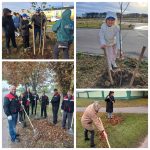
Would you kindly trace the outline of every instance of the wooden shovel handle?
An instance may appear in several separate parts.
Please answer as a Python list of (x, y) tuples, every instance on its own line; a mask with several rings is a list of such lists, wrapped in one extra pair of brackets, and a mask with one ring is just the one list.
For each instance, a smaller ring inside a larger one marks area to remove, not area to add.
[(134, 71), (130, 82), (129, 87), (132, 87), (133, 83), (135, 79), (135, 77), (137, 73), (142, 59), (145, 51), (147, 49), (145, 48), (147, 47), (143, 46), (141, 53), (139, 57), (138, 62)]

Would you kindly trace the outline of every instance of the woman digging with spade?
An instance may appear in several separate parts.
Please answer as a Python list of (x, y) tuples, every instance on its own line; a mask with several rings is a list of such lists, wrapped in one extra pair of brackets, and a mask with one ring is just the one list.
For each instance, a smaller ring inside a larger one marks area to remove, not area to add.
[[(94, 137), (95, 133), (93, 125), (93, 123), (100, 132), (100, 136), (103, 137), (105, 137), (107, 140), (107, 134), (104, 129), (103, 125), (100, 118), (98, 117), (98, 113), (101, 107), (100, 106), (99, 102), (95, 101), (97, 102), (95, 102), (87, 107), (83, 114), (82, 118), (81, 119), (81, 123), (84, 129), (84, 140), (86, 141), (90, 140), (90, 146), (91, 148), (95, 148), (96, 146), (94, 142)], [(88, 136), (88, 132), (90, 132), (90, 139)]]
[(105, 23), (102, 24), (100, 31), (100, 47), (101, 49), (105, 49), (107, 57), (108, 65), (110, 71), (114, 71), (113, 70), (118, 68), (117, 63), (116, 65), (117, 51), (120, 50), (120, 44), (122, 47), (122, 42), (120, 36), (120, 30), (118, 25), (117, 24), (117, 17), (116, 13), (112, 12), (107, 12), (105, 20)]

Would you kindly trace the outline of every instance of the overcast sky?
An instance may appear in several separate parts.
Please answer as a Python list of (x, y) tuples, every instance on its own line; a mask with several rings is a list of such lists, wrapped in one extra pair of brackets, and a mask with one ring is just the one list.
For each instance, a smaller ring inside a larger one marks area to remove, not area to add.
[[(3, 2), (2, 4), (2, 8), (8, 8), (12, 10), (13, 11), (19, 12), (21, 9), (30, 9), (31, 7), (31, 3), (29, 2)], [(74, 4), (75, 3), (67, 2), (63, 2), (65, 3), (59, 2), (50, 2), (52, 3), (47, 3), (47, 6), (61, 7), (62, 6), (73, 6)], [(38, 3), (39, 7), (41, 4), (42, 3)]]
[[(75, 5), (77, 5), (77, 16), (81, 16), (83, 14), (87, 12), (105, 12), (110, 11), (117, 12), (121, 11), (119, 9), (119, 3), (117, 2), (94, 2), (96, 3), (90, 2), (92, 3), (88, 2), (79, 2)], [(134, 2), (130, 3), (126, 11), (124, 12), (127, 13), (146, 13), (147, 15), (148, 11), (148, 4), (145, 2)], [(128, 3), (123, 3), (123, 7), (125, 8), (127, 4)]]

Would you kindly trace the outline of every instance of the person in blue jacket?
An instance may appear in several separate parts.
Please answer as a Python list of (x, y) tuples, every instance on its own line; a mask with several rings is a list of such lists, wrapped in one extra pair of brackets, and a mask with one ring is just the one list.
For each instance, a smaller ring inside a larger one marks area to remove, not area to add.
[(69, 59), (69, 48), (73, 41), (74, 22), (71, 19), (71, 11), (70, 9), (66, 9), (62, 14), (62, 19), (61, 19), (57, 21), (56, 22), (53, 26), (52, 29), (52, 31), (56, 33), (57, 38), (57, 42), (54, 48), (54, 59), (58, 59), (59, 57), (59, 53), (61, 48), (63, 51), (64, 59)]

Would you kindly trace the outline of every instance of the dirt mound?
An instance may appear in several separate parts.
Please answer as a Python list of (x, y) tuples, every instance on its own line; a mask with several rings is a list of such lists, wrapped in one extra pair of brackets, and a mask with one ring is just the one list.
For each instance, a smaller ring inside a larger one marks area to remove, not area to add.
[(114, 126), (119, 124), (123, 122), (123, 118), (119, 116), (113, 116), (113, 118), (109, 120), (107, 120), (107, 122)]
[[(119, 69), (115, 70), (113, 73), (112, 71), (112, 76), (114, 84), (112, 86), (110, 81), (109, 79), (108, 72), (106, 71), (103, 72), (97, 85), (98, 86), (106, 88), (111, 87), (128, 87), (131, 79), (132, 78), (133, 70), (131, 71), (132, 70), (123, 69)], [(133, 87), (137, 87), (139, 88), (145, 86), (147, 84), (145, 80), (141, 74), (137, 74), (134, 81), (133, 86)]]
[(43, 120), (34, 120), (32, 121), (34, 126), (35, 126), (37, 131), (38, 131), (38, 135), (36, 136), (34, 136), (34, 134), (29, 124), (28, 124), (26, 128), (19, 127), (19, 131), (21, 142), (22, 147), (25, 148), (34, 148), (32, 147), (41, 148), (61, 148), (65, 147), (69, 148), (73, 147), (73, 136), (70, 136), (67, 132), (67, 131), (63, 129), (59, 126), (54, 126), (47, 121), (46, 119), (41, 119)]

